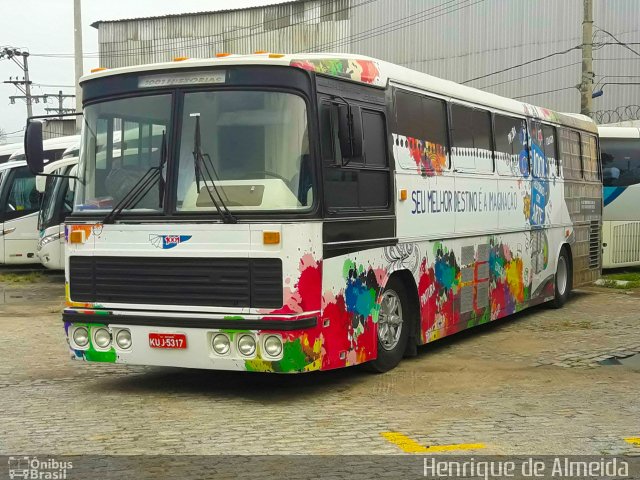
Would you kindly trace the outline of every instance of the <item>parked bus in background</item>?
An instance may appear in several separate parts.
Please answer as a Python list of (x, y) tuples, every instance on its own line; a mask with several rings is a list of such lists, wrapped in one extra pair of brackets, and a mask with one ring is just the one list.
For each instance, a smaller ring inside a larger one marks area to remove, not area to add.
[[(54, 138), (43, 141), (43, 149), (45, 153), (45, 160), (51, 162), (60, 159), (69, 147), (78, 147), (80, 139), (80, 135), (75, 135), (73, 136), (67, 136)], [(10, 156), (8, 161), (23, 161), (27, 159), (24, 151), (24, 145), (20, 144), (18, 149)]]
[[(84, 125), (73, 211), (67, 219), (66, 307), (63, 317), (72, 357), (89, 361), (269, 372), (298, 372), (330, 369), (366, 363), (377, 372), (389, 370), (418, 346), (544, 302), (561, 307), (573, 287), (599, 278), (602, 191), (596, 125), (585, 116), (562, 114), (498, 96), (367, 57), (337, 54), (256, 54), (104, 70), (82, 78)], [(40, 171), (41, 123), (30, 122), (26, 135), (31, 169)], [(137, 131), (133, 144), (115, 148), (116, 132)]]
[(0, 164), (8, 161), (12, 154), (19, 150), (23, 148), (23, 143), (15, 143), (11, 144), (0, 145)]
[[(13, 154), (8, 162), (0, 164), (0, 206), (2, 229), (0, 233), (0, 263), (7, 264), (20, 264), (39, 263), (36, 253), (39, 237), (37, 226), (38, 222), (38, 212), (40, 208), (41, 195), (36, 186), (36, 178), (27, 166), (26, 161), (19, 159), (24, 157), (23, 148)], [(80, 136), (71, 136), (44, 142), (43, 156), (47, 160), (60, 158), (66, 149), (78, 144)], [(47, 170), (53, 170), (55, 162), (47, 165)]]
[(624, 126), (598, 126), (602, 159), (604, 194), (603, 231), (603, 268), (613, 268), (640, 265), (640, 127)]
[(36, 176), (36, 187), (42, 195), (42, 199), (38, 219), (39, 240), (37, 246), (36, 254), (42, 265), (50, 269), (59, 270), (64, 270), (64, 250), (65, 246), (64, 229), (64, 220), (71, 213), (73, 206), (73, 190), (70, 186), (70, 176), (75, 176), (74, 168), (78, 162), (77, 156), (69, 157), (65, 155), (77, 155), (78, 147), (71, 147), (61, 160), (45, 166), (44, 173), (48, 175), (53, 174), (57, 176)]

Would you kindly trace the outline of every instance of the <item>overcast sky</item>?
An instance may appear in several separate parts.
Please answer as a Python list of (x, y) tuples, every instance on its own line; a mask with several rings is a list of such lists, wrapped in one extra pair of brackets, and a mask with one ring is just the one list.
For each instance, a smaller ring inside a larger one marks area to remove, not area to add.
[[(66, 93), (74, 94), (74, 58), (41, 57), (37, 54), (72, 54), (74, 49), (73, 38), (73, 0), (0, 0), (2, 11), (0, 15), (0, 47), (9, 46), (27, 49), (33, 55), (29, 57), (29, 67), (33, 94), (56, 93), (61, 89)], [(89, 26), (94, 21), (227, 9), (280, 3), (284, 0), (82, 0), (84, 67), (84, 73), (97, 66), (97, 30)], [(8, 96), (21, 94), (14, 86), (0, 83), (0, 128), (12, 136), (8, 142), (22, 142), (21, 132), (12, 133), (23, 129), (26, 119), (26, 104), (20, 100), (11, 106)], [(16, 76), (22, 77), (22, 70), (10, 60), (0, 60), (0, 82)], [(34, 105), (34, 114), (44, 114), (44, 104)], [(72, 100), (66, 100), (66, 108), (73, 105)], [(62, 89), (57, 85), (69, 86)]]

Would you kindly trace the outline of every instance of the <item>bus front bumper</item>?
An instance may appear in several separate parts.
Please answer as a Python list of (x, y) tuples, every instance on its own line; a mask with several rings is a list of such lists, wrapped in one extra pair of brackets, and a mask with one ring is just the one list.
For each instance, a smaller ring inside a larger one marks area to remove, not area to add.
[(65, 331), (73, 359), (98, 362), (224, 370), (254, 371), (288, 373), (318, 370), (322, 368), (322, 336), (318, 324), (319, 312), (292, 316), (225, 316), (201, 318), (185, 316), (169, 317), (154, 315), (147, 311), (144, 315), (118, 314), (108, 311), (66, 309), (63, 315)]

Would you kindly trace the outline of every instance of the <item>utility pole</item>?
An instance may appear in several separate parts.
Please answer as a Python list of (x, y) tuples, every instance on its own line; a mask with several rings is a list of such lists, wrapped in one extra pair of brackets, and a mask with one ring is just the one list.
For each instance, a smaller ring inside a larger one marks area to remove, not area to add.
[(582, 29), (583, 36), (582, 47), (582, 74), (580, 86), (581, 98), (581, 113), (590, 116), (592, 112), (592, 88), (594, 76), (593, 69), (593, 58), (592, 54), (593, 42), (593, 0), (583, 0), (584, 5)]
[[(83, 56), (82, 33), (81, 8), (81, 0), (74, 0), (74, 41), (75, 63), (76, 112), (82, 112), (82, 92), (79, 84), (79, 80), (83, 72)], [(76, 126), (77, 130), (80, 130), (82, 125), (82, 120), (81, 116), (77, 116)]]
[[(5, 47), (0, 52), (0, 59), (6, 58), (11, 60), (19, 66), (23, 71), (24, 75), (23, 80), (16, 79), (3, 82), (12, 84), (18, 88), (24, 95), (23, 97), (10, 97), (11, 102), (14, 103), (16, 98), (21, 98), (25, 100), (27, 107), (27, 111), (28, 117), (33, 116), (32, 103), (33, 98), (31, 94), (31, 82), (29, 78), (28, 59), (29, 53), (15, 48)], [(22, 57), (22, 63), (15, 58), (17, 57)]]
[(56, 98), (58, 102), (58, 108), (45, 108), (47, 113), (54, 112), (60, 115), (67, 113), (71, 113), (75, 112), (75, 109), (69, 108), (64, 108), (63, 101), (67, 98), (75, 98), (75, 95), (67, 95), (63, 94), (62, 90), (60, 90), (57, 95), (53, 95), (47, 94), (44, 95), (45, 99), (45, 103), (47, 103), (48, 98)]

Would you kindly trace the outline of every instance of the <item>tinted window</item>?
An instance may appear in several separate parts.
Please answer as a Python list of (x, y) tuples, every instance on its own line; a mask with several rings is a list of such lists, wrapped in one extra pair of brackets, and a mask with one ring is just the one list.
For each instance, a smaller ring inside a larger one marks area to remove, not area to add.
[(559, 129), (560, 135), (560, 156), (563, 168), (563, 175), (565, 179), (582, 179), (582, 173), (580, 138), (579, 133), (566, 129)]
[(362, 119), (364, 143), (363, 147), (365, 160), (365, 164), (370, 167), (381, 167), (383, 168), (387, 166), (387, 153), (386, 134), (384, 122), (384, 116), (378, 112), (362, 110)]
[(549, 166), (545, 148), (544, 126), (542, 123), (535, 121), (529, 121), (529, 130), (531, 145), (530, 159), (531, 163), (531, 171), (533, 176), (537, 178), (547, 178), (549, 174)]
[(395, 95), (395, 116), (396, 124), (394, 133), (404, 136), (443, 146), (447, 146), (446, 111), (446, 106), (444, 101), (427, 97), (420, 95), (396, 90)]
[(555, 175), (559, 174), (559, 165), (557, 153), (556, 128), (549, 125), (543, 125), (542, 129), (544, 141), (544, 151), (549, 168), (549, 176)]
[(500, 174), (507, 175), (528, 175), (528, 154), (527, 143), (526, 124), (523, 119), (496, 114), (494, 117), (494, 133), (497, 170)]
[(20, 167), (15, 171), (13, 176), (10, 181), (9, 192), (4, 210), (6, 219), (17, 218), (39, 210), (40, 196), (36, 188), (35, 181), (35, 176), (29, 171), (27, 167)]
[(584, 170), (584, 176), (586, 180), (595, 181), (599, 180), (599, 171), (597, 151), (597, 144), (595, 136), (586, 134), (581, 134), (582, 142), (582, 162)]
[(452, 154), (455, 167), (483, 172), (493, 172), (493, 156), (491, 146), (491, 135), (490, 114), (485, 111), (454, 104), (451, 108), (452, 120)]
[(605, 186), (624, 186), (640, 184), (640, 139), (625, 139), (601, 138), (600, 141), (603, 175), (603, 182)]

